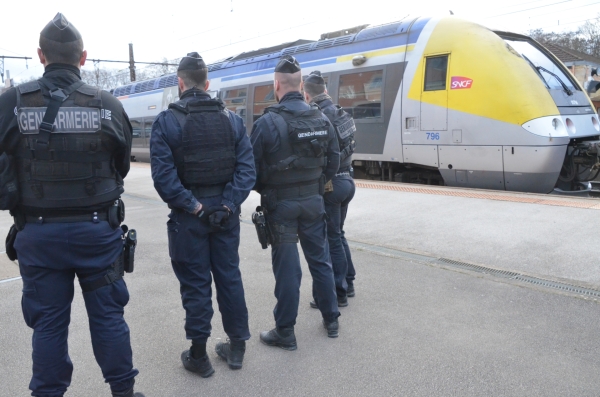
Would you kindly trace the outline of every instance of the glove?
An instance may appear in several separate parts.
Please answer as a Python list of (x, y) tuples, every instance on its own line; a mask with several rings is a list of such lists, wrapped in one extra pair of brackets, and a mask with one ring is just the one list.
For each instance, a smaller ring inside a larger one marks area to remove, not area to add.
[(222, 206), (209, 215), (209, 224), (213, 230), (222, 231), (226, 230), (225, 226), (229, 219), (230, 213), (228, 209)]
[(206, 208), (203, 206), (199, 212), (196, 215), (201, 221), (207, 224), (209, 224), (209, 217), (214, 213), (217, 211), (222, 211), (227, 209), (221, 206), (214, 206)]

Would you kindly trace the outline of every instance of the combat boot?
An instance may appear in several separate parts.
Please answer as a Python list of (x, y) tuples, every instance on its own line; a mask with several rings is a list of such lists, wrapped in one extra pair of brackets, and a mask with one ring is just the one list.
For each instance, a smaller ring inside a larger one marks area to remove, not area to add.
[(218, 342), (215, 348), (216, 352), (221, 358), (226, 359), (230, 369), (234, 370), (242, 368), (242, 364), (245, 351), (246, 345), (244, 340), (240, 341), (234, 341), (230, 340), (226, 343)]
[(193, 358), (190, 350), (185, 350), (187, 351), (182, 352), (181, 357), (182, 362), (186, 370), (198, 373), (201, 377), (206, 378), (211, 376), (215, 372), (210, 362), (208, 355), (206, 355), (197, 359)]
[(339, 323), (337, 319), (333, 321), (329, 322), (324, 319), (323, 320), (323, 325), (324, 327), (327, 331), (328, 337), (333, 338), (337, 338), (339, 335)]
[(297, 349), (296, 339), (293, 328), (275, 328), (269, 331), (265, 331), (261, 332), (260, 336), (260, 340), (265, 344), (271, 346), (276, 346), (286, 350), (292, 351)]
[(347, 293), (347, 297), (354, 297), (355, 295), (355, 289), (353, 284), (348, 283)]
[[(337, 296), (338, 307), (347, 307), (348, 305), (348, 303), (347, 296), (341, 297)], [(318, 304), (317, 306), (316, 301), (312, 300), (309, 304), (311, 308), (318, 309)]]
[(134, 393), (133, 388), (132, 386), (130, 389), (122, 392), (112, 392), (112, 396), (115, 397), (145, 397), (143, 393), (137, 392)]

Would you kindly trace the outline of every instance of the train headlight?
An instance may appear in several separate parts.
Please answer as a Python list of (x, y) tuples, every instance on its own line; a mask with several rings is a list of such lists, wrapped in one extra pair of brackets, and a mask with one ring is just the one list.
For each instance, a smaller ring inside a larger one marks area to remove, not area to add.
[(592, 121), (593, 125), (596, 130), (596, 131), (600, 131), (600, 124), (597, 118), (596, 117), (592, 117)]
[(576, 129), (575, 125), (571, 119), (569, 118), (567, 118), (566, 121), (566, 126), (569, 133), (574, 134), (576, 133)]
[(566, 136), (566, 132), (565, 127), (561, 119), (555, 118), (552, 121), (552, 125), (556, 132), (560, 134), (558, 135), (562, 135)]

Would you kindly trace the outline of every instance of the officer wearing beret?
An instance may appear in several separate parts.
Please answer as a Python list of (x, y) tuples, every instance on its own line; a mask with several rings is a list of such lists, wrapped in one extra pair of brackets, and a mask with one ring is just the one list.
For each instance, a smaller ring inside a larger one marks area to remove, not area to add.
[(257, 191), (261, 194), (262, 206), (267, 209), (269, 227), (272, 232), (272, 264), (275, 277), (275, 295), (277, 302), (274, 310), (275, 328), (261, 333), (260, 338), (263, 343), (289, 350), (295, 350), (297, 346), (294, 328), (298, 311), (300, 284), (302, 275), (297, 245), (299, 239), (313, 279), (314, 294), (318, 304), (328, 336), (334, 338), (338, 336), (338, 310), (332, 269), (326, 236), (325, 211), (322, 197), (324, 184), (334, 176), (339, 167), (339, 149), (334, 130), (328, 120), (316, 106), (309, 106), (304, 100), (302, 93), (302, 79), (300, 66), (294, 57), (285, 56), (276, 64), (274, 76), (274, 92), (279, 103), (266, 109), (264, 114), (254, 123), (251, 138), (258, 175)]
[(212, 312), (211, 272), (217, 291), (217, 300), (228, 342), (216, 344), (216, 353), (226, 360), (231, 369), (241, 369), (245, 349), (245, 341), (249, 339), (248, 315), (239, 265), (240, 219), (240, 207), (255, 184), (256, 176), (251, 145), (242, 119), (225, 108), (222, 102), (211, 98), (206, 91), (209, 87), (208, 70), (202, 58), (196, 51), (183, 56), (177, 71), (179, 89), (182, 93), (179, 100), (160, 113), (153, 124), (150, 145), (152, 175), (156, 190), (171, 210), (167, 224), (170, 256), (174, 272), (179, 281), (183, 306), (186, 312), (185, 326), (186, 336), (192, 347), (182, 353), (181, 358), (185, 368), (206, 378), (215, 373), (206, 351), (207, 340), (210, 336)]
[[(343, 228), (349, 205), (355, 193), (355, 185), (351, 175), (352, 155), (355, 147), (354, 134), (356, 130), (353, 118), (338, 105), (334, 104), (326, 89), (325, 82), (319, 71), (312, 71), (304, 81), (304, 93), (306, 101), (310, 104), (316, 104), (328, 118), (336, 130), (336, 135), (340, 148), (340, 168), (332, 179), (332, 191), (325, 193), (324, 197), (327, 216), (327, 233), (332, 264), (334, 271), (334, 275), (339, 306), (348, 306), (347, 297), (355, 296), (354, 286), (355, 272), (349, 248)], [(309, 302), (312, 308), (317, 308), (316, 301)]]
[(129, 171), (132, 136), (129, 120), (119, 101), (108, 93), (84, 84), (80, 77), (80, 68), (87, 58), (80, 32), (59, 12), (40, 32), (38, 55), (46, 70), (42, 78), (9, 90), (0, 97), (0, 152), (14, 157), (17, 170), (19, 198), (17, 207), (11, 209), (16, 221), (18, 232), (14, 246), (18, 256), (23, 285), (22, 308), (25, 321), (33, 330), (33, 374), (29, 386), (34, 397), (62, 396), (70, 385), (73, 366), (68, 354), (67, 340), (71, 304), (74, 294), (74, 277), (78, 278), (86, 305), (94, 355), (114, 396), (124, 397), (143, 396), (133, 392), (134, 378), (139, 372), (133, 367), (129, 329), (123, 317), (129, 294), (121, 273), (115, 270), (123, 251), (121, 220), (116, 209), (123, 190), (123, 179)]

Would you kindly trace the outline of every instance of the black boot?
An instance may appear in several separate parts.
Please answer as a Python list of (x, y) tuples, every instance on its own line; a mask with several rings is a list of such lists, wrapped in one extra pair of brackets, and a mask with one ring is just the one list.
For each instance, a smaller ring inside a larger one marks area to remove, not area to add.
[[(337, 297), (338, 307), (344, 307), (348, 306), (348, 303), (347, 296), (341, 297), (339, 296)], [(318, 306), (314, 300), (309, 303), (311, 308), (318, 309)]]
[(122, 392), (112, 392), (112, 396), (115, 397), (145, 397), (144, 394), (143, 394), (139, 392), (134, 393), (133, 391), (133, 387), (132, 386), (129, 390)]
[(271, 346), (276, 346), (286, 350), (292, 351), (297, 349), (296, 339), (293, 328), (275, 328), (269, 331), (265, 331), (261, 332), (260, 336), (260, 340), (265, 344)]
[(231, 340), (225, 343), (221, 342), (217, 343), (215, 349), (217, 354), (221, 357), (227, 360), (228, 364), (231, 370), (241, 369), (246, 346), (245, 341), (233, 341)]
[(331, 322), (329, 322), (324, 319), (323, 320), (323, 324), (325, 328), (327, 331), (328, 337), (333, 338), (337, 338), (339, 335), (339, 323), (337, 319)]
[(185, 350), (187, 351), (182, 352), (181, 357), (182, 362), (186, 370), (198, 373), (201, 377), (206, 378), (211, 376), (215, 372), (210, 362), (208, 355), (206, 355), (203, 357), (196, 359), (193, 358), (190, 350)]
[(348, 283), (347, 293), (347, 297), (353, 297), (355, 296), (355, 292), (354, 285), (350, 283)]

